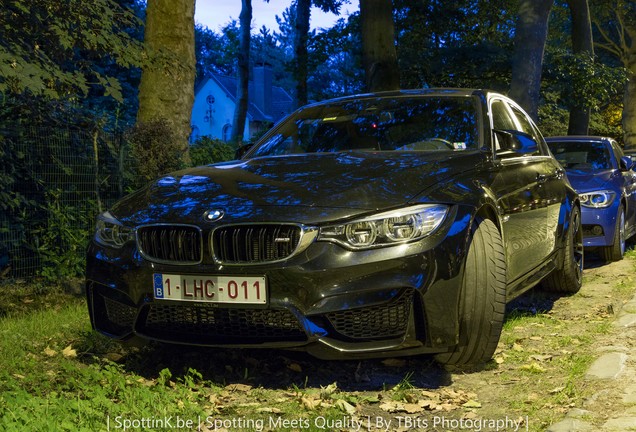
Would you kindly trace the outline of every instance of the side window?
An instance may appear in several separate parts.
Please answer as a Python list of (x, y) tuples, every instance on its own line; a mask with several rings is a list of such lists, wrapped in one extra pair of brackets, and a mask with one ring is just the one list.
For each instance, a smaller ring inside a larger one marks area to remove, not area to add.
[(515, 130), (516, 128), (515, 124), (508, 111), (503, 101), (499, 100), (496, 100), (492, 102), (491, 108), (493, 117), (493, 128), (503, 130)]
[[(494, 100), (490, 107), (492, 114), (492, 125), (494, 130), (513, 131), (518, 129), (508, 107), (508, 104), (501, 100)], [(505, 142), (505, 137), (504, 137), (494, 132), (493, 136), (495, 148), (498, 157), (504, 159), (518, 157), (518, 154), (508, 149), (510, 144)]]
[[(537, 142), (539, 151), (542, 147), (542, 136), (538, 130), (524, 112), (514, 106), (510, 106), (521, 128), (521, 131), (528, 134)], [(538, 151), (532, 155), (538, 155), (542, 152)]]
[[(512, 130), (516, 129), (514, 122), (507, 108), (503, 101), (499, 100), (494, 100), (491, 105), (491, 109), (493, 120), (493, 129), (502, 130)], [(494, 141), (495, 151), (498, 152), (502, 150), (502, 146), (496, 134), (494, 134)]]
[(534, 137), (534, 130), (530, 121), (526, 118), (525, 114), (516, 107), (512, 106), (511, 108), (521, 127), (521, 131), (526, 133)]
[[(610, 141), (611, 147), (611, 149), (614, 154), (614, 156), (620, 170), (621, 164), (621, 159), (624, 155), (624, 153), (623, 149), (619, 146), (617, 142), (613, 140)], [(634, 169), (633, 166), (632, 169)]]
[(624, 152), (623, 151), (620, 147), (617, 142), (612, 140), (611, 142), (611, 146), (617, 160), (621, 160), (619, 159), (624, 156)]

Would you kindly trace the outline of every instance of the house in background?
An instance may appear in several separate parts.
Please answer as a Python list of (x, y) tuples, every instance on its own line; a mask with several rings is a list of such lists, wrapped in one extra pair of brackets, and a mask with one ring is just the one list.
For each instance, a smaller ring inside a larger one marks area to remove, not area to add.
[[(191, 143), (204, 136), (229, 141), (231, 134), (236, 101), (237, 83), (237, 78), (220, 75), (210, 74), (196, 88), (191, 120), (192, 132), (190, 139)], [(270, 127), (284, 116), (291, 112), (293, 105), (293, 101), (291, 97), (283, 88), (272, 85), (272, 67), (266, 64), (253, 67), (253, 80), (249, 81), (248, 92), (248, 108), (243, 140), (247, 141), (256, 134)]]

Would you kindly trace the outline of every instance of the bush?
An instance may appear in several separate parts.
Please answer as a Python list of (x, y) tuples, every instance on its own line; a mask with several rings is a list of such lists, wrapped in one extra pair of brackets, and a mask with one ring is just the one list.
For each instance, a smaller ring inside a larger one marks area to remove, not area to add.
[(47, 226), (34, 233), (37, 239), (37, 251), (42, 259), (42, 266), (39, 273), (47, 283), (55, 283), (61, 280), (80, 276), (84, 274), (85, 266), (85, 253), (91, 233), (88, 221), (92, 220), (93, 216), (97, 211), (95, 203), (91, 201), (85, 202), (84, 209), (63, 203), (61, 190), (53, 190), (46, 193), (46, 204), (41, 208), (47, 216)]
[(136, 179), (135, 186), (140, 187), (164, 174), (187, 167), (184, 161), (184, 152), (178, 147), (179, 139), (165, 120), (157, 120), (149, 122), (138, 123), (126, 135), (131, 148), (131, 154), (133, 169)]
[(193, 166), (197, 166), (226, 161), (234, 159), (235, 148), (220, 140), (207, 137), (200, 137), (190, 148), (190, 158)]

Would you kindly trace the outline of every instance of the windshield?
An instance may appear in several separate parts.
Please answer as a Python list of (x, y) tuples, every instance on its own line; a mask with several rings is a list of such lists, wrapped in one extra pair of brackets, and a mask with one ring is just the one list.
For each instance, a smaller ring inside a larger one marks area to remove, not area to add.
[(288, 118), (267, 138), (258, 145), (251, 154), (252, 157), (301, 153), (337, 152), (344, 151), (454, 151), (478, 148), (478, 125), (476, 111), (476, 99), (464, 97), (451, 97), (430, 96), (415, 98), (381, 98), (357, 100), (314, 106), (298, 111)]
[(548, 142), (548, 146), (555, 157), (563, 167), (567, 169), (588, 170), (597, 170), (610, 169), (611, 165), (609, 152), (606, 145), (600, 142), (569, 142)]

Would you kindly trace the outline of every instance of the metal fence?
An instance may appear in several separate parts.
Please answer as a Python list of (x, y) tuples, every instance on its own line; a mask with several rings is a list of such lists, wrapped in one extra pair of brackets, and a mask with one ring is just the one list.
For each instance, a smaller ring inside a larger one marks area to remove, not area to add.
[[(121, 134), (97, 131), (39, 128), (22, 128), (1, 131), (4, 157), (0, 164), (0, 179), (13, 179), (8, 184), (0, 185), (1, 198), (12, 201), (0, 205), (0, 246), (0, 276), (21, 278), (35, 275), (41, 269), (46, 242), (56, 237), (49, 230), (70, 230), (90, 232), (97, 212), (109, 205), (125, 193), (126, 146)], [(63, 248), (67, 245), (56, 245)]]

